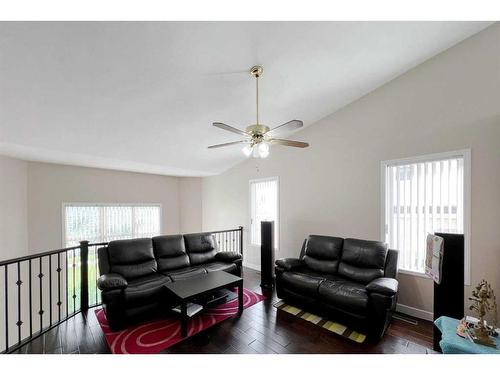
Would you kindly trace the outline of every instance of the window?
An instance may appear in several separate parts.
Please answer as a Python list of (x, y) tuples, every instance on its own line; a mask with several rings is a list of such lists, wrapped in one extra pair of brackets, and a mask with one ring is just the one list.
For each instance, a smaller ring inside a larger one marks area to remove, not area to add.
[(278, 202), (278, 177), (263, 179), (250, 181), (250, 239), (252, 245), (260, 246), (261, 242), (261, 221), (274, 221), (274, 236), (275, 248), (278, 248), (278, 235), (279, 231), (278, 214), (279, 209)]
[(91, 242), (107, 242), (112, 240), (143, 237), (151, 237), (160, 234), (161, 222), (161, 208), (159, 204), (143, 205), (115, 205), (93, 204), (64, 204), (63, 211), (64, 239), (64, 246), (68, 247), (76, 245), (82, 240), (87, 240)]
[(382, 237), (389, 246), (400, 251), (399, 258), (399, 268), (404, 272), (421, 274), (425, 272), (425, 259), (426, 237), (428, 233), (440, 232), (453, 233), (464, 233), (466, 248), (465, 270), (466, 280), (469, 280), (468, 230), (469, 200), (468, 193), (469, 159), (469, 150), (461, 151), (414, 158), (382, 162), (382, 196), (383, 218)]

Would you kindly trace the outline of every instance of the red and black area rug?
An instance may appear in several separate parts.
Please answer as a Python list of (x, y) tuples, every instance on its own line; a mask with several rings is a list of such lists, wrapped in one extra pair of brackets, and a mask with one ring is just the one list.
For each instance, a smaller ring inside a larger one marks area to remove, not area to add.
[[(105, 337), (110, 349), (113, 354), (154, 354), (166, 349), (183, 340), (180, 333), (180, 320), (174, 317), (157, 320), (133, 326), (118, 332), (111, 332), (104, 312), (101, 308), (95, 311), (98, 321), (104, 333)], [(238, 300), (234, 299), (221, 305), (206, 310), (188, 321), (188, 334), (186, 338), (190, 337), (218, 323), (236, 315), (238, 308)], [(244, 308), (247, 308), (265, 299), (265, 297), (248, 289), (244, 289)]]

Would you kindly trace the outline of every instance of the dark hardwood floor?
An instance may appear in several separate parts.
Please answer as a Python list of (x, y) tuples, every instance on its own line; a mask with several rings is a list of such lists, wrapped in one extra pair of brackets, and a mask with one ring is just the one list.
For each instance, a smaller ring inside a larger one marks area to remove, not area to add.
[[(278, 299), (274, 292), (268, 299), (245, 310), (241, 317), (227, 320), (197, 335), (177, 344), (165, 351), (165, 353), (186, 353), (190, 354), (205, 353), (250, 353), (254, 354), (263, 353), (277, 354), (306, 353), (401, 353), (405, 354), (414, 353), (419, 354), (432, 353), (432, 323), (416, 319), (417, 325), (394, 318), (382, 341), (358, 344), (273, 307), (273, 303)], [(56, 353), (110, 353), (103, 334), (92, 309), (87, 315), (79, 314), (19, 349), (16, 353)], [(246, 288), (262, 293), (260, 286), (260, 276), (256, 271), (244, 269), (244, 283)]]

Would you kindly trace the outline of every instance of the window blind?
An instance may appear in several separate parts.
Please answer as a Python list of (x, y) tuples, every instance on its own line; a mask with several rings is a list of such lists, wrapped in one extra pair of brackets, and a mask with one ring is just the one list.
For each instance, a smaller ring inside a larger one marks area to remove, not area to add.
[(76, 245), (82, 240), (88, 240), (91, 242), (107, 242), (112, 240), (145, 237), (151, 237), (160, 234), (160, 205), (139, 206), (115, 205), (76, 205), (70, 204), (64, 206), (65, 246), (68, 247)]
[(251, 226), (250, 230), (251, 244), (260, 246), (261, 242), (261, 221), (274, 221), (275, 223), (274, 229), (275, 247), (278, 247), (278, 179), (268, 179), (270, 180), (255, 181), (251, 181), (250, 185), (251, 195)]
[(386, 241), (389, 247), (400, 250), (399, 267), (404, 270), (420, 273), (424, 273), (426, 238), (427, 234), (436, 232), (463, 233), (464, 229), (464, 161), (462, 156), (450, 158), (402, 164), (387, 165), (385, 171), (385, 229)]

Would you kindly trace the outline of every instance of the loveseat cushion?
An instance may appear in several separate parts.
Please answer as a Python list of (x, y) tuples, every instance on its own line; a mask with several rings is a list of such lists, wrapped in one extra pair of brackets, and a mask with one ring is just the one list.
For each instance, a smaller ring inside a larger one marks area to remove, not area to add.
[(190, 234), (184, 235), (186, 250), (190, 260), (190, 264), (194, 266), (213, 261), (216, 253), (217, 253), (217, 245), (214, 236), (210, 233), (199, 233), (197, 234)]
[(152, 238), (154, 254), (158, 264), (158, 269), (160, 272), (187, 267), (190, 265), (188, 256), (186, 252), (184, 237), (183, 235), (165, 235), (163, 236), (157, 236)]
[(311, 235), (308, 239), (305, 249), (305, 253), (303, 260), (309, 268), (318, 272), (335, 274), (337, 271), (340, 257), (342, 251), (343, 239), (338, 237)]
[(154, 303), (158, 302), (161, 299), (163, 291), (163, 286), (171, 282), (171, 279), (158, 273), (153, 274), (138, 278), (129, 283), (126, 289), (123, 290), (125, 302), (127, 306), (138, 306), (143, 304)]
[(152, 247), (152, 240), (149, 238), (140, 238), (138, 239), (117, 240), (109, 242), (108, 247), (108, 257), (111, 272), (120, 274), (128, 281), (137, 278), (153, 274), (157, 270), (157, 266)]
[(176, 281), (188, 279), (194, 277), (198, 277), (203, 275), (207, 273), (207, 272), (204, 268), (200, 267), (194, 267), (190, 266), (192, 267), (181, 268), (183, 269), (172, 270), (164, 272), (164, 276), (165, 275), (171, 278), (174, 282)]
[(292, 291), (312, 297), (316, 296), (320, 283), (324, 281), (324, 277), (313, 273), (303, 272), (284, 272), (281, 277), (281, 281), (284, 287)]
[(201, 266), (200, 267), (204, 268), (207, 272), (224, 271), (229, 273), (233, 273), (236, 272), (237, 268), (236, 264), (234, 263), (218, 262), (209, 262), (211, 263), (206, 263)]
[(356, 239), (345, 239), (341, 259), (338, 270), (338, 274), (354, 281), (366, 284), (375, 279), (383, 276), (387, 253), (387, 244), (377, 241), (372, 241)]
[(351, 311), (360, 314), (366, 314), (368, 307), (368, 295), (364, 285), (362, 284), (347, 280), (339, 279), (333, 280), (326, 280), (321, 283), (318, 290), (319, 295), (319, 299), (323, 302), (345, 311)]

